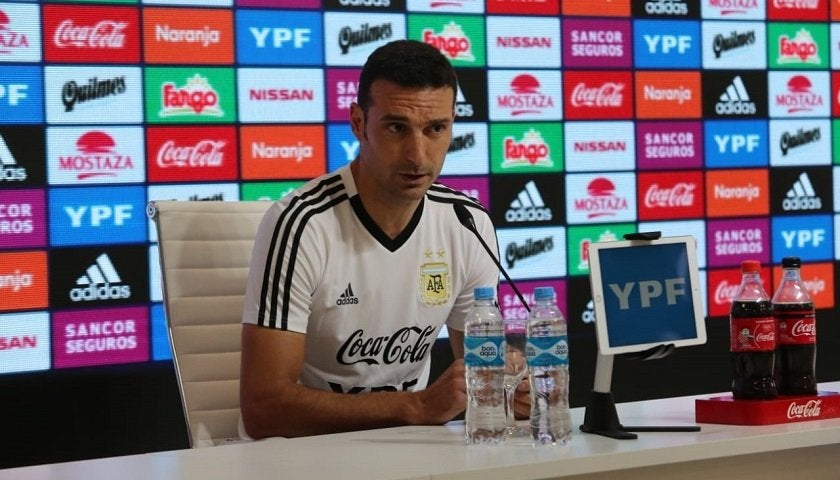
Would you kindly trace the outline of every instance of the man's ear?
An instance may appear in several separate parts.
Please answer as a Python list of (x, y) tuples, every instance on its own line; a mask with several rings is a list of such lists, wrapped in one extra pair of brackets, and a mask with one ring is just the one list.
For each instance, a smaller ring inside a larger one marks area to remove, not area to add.
[(360, 141), (366, 138), (365, 129), (365, 117), (364, 112), (359, 103), (353, 102), (350, 107), (350, 121), (351, 129), (355, 137)]

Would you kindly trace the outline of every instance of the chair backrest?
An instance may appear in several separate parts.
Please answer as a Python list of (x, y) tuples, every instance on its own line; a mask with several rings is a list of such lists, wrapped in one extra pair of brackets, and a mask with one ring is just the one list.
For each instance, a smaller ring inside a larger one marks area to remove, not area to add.
[(241, 339), (241, 321), (252, 248), (258, 224), (272, 201), (215, 202), (199, 201), (153, 201), (148, 204), (147, 214), (153, 220), (157, 230), (164, 303), (170, 341), (191, 447), (208, 446), (239, 440), (238, 426), (240, 421), (239, 390)]

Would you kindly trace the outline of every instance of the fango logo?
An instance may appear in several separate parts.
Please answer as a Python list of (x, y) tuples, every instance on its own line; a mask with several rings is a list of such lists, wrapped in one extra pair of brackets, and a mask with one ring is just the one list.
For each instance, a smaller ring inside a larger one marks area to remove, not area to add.
[(524, 124), (510, 123), (491, 124), (491, 166), (493, 173), (532, 173), (559, 172), (563, 169), (562, 127), (555, 123)]
[(828, 25), (805, 23), (791, 23), (773, 22), (768, 25), (768, 58), (770, 62), (770, 67), (785, 68), (812, 68), (817, 69), (828, 68), (829, 50)]
[(408, 29), (409, 37), (426, 43), (438, 49), (456, 67), (480, 67), (486, 65), (485, 26), (483, 17), (455, 15), (447, 16), (418, 14), (420, 15), (410, 15), (408, 19)]
[(147, 122), (154, 123), (211, 122), (218, 123), (235, 121), (235, 103), (233, 70), (225, 68), (147, 68), (145, 82)]

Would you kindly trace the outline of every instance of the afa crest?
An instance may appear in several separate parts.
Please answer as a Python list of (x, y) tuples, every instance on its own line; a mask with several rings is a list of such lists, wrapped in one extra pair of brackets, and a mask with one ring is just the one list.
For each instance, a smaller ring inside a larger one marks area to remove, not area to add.
[(451, 294), (451, 288), (449, 270), (448, 264), (444, 262), (436, 262), (432, 263), (425, 263), (420, 266), (419, 292), (421, 300), (427, 305), (432, 306), (442, 305), (448, 302)]

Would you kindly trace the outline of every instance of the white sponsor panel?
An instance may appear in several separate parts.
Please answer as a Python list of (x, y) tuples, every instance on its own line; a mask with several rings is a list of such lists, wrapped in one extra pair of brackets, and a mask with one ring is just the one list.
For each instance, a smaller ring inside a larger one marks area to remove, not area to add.
[(313, 122), (323, 122), (325, 118), (325, 89), (322, 69), (242, 68), (237, 71), (239, 118), (244, 123), (269, 122), (285, 122), (290, 123)]
[(770, 117), (829, 117), (831, 113), (831, 89), (829, 72), (801, 71), (768, 71), (768, 109)]
[(324, 27), (325, 63), (330, 66), (362, 66), (370, 54), (377, 48), (391, 41), (406, 38), (405, 14), (390, 14), (325, 12), (324, 17)]
[[(240, 200), (239, 185), (235, 183), (218, 183), (214, 184), (188, 184), (166, 185), (152, 185), (148, 187), (148, 193), (147, 197), (148, 201), (161, 200), (200, 201), (236, 201)], [(157, 233), (152, 220), (148, 218), (149, 236), (149, 241), (153, 243), (157, 241)]]
[(453, 140), (446, 156), (441, 175), (480, 175), (489, 173), (489, 166), (488, 133), (487, 124), (482, 122), (454, 122), (453, 127)]
[(407, 0), (407, 10), (410, 12), (439, 12), (462, 13), (472, 13), (479, 14), (484, 13), (484, 1), (480, 0), (450, 0), (446, 1), (430, 0)]
[[(834, 234), (835, 243), (834, 248), (835, 256), (835, 260), (840, 260), (840, 214), (836, 214), (834, 220), (834, 228), (835, 236)], [(835, 202), (837, 202), (836, 197), (835, 195)], [(837, 173), (835, 170), (835, 176)]]
[(567, 275), (566, 252), (566, 231), (564, 227), (553, 226), (551, 227), (537, 227), (498, 229), (497, 234), (502, 264), (512, 279), (517, 280), (536, 278), (562, 277)]
[(40, 18), (40, 11), (38, 6), (12, 3), (0, 3), (0, 14), (8, 18), (8, 23), (0, 24), (0, 62), (40, 62), (42, 47), (41, 43)]
[(830, 27), (829, 37), (830, 35), (830, 47), (831, 69), (836, 70), (840, 69), (840, 23), (831, 23), (829, 29)]
[(488, 67), (560, 68), (562, 54), (561, 47), (560, 24), (559, 18), (489, 16), (486, 21), (487, 43), (486, 42)]
[(830, 165), (832, 157), (831, 146), (831, 130), (830, 119), (803, 119), (801, 120), (769, 120), (769, 129), (770, 166)]
[(143, 99), (140, 67), (117, 67), (45, 66), (45, 97), (47, 122), (58, 124), (140, 124), (143, 120)]
[(52, 185), (67, 185), (129, 183), (142, 183), (145, 179), (145, 147), (142, 127), (126, 126), (104, 126), (102, 127), (48, 127), (47, 132), (47, 154), (48, 182)]
[(704, 69), (766, 69), (767, 64), (766, 45), (766, 23), (759, 22), (703, 21), (702, 26), (702, 37), (703, 41), (702, 56), (702, 64)]
[(0, 373), (7, 373), (45, 370), (50, 368), (50, 325), (48, 312), (30, 312), (28, 313), (6, 314), (0, 314)]
[(628, 172), (619, 173), (603, 173), (567, 174), (565, 181), (567, 220), (567, 224), (606, 223), (611, 223), (636, 220), (637, 203), (636, 198), (636, 181), (635, 174)]
[(680, 236), (688, 235), (693, 237), (697, 242), (697, 254), (698, 268), (706, 268), (706, 237), (705, 222), (701, 220), (681, 220), (678, 221), (639, 222), (638, 232), (643, 232), (660, 231), (663, 237)]
[(578, 122), (570, 121), (565, 123), (564, 143), (565, 147), (565, 160), (566, 170), (570, 172), (599, 171), (610, 171), (633, 170), (635, 166), (635, 144), (634, 123), (627, 121), (603, 122)]
[(542, 70), (489, 70), (488, 75), (488, 92), (489, 116), (491, 120), (533, 121), (538, 120), (562, 120), (562, 87), (560, 71)]
[(763, 20), (766, 16), (766, 0), (701, 0), (701, 18), (706, 19), (749, 20)]

